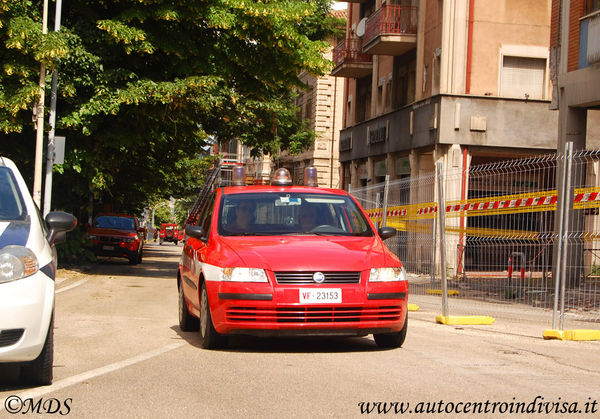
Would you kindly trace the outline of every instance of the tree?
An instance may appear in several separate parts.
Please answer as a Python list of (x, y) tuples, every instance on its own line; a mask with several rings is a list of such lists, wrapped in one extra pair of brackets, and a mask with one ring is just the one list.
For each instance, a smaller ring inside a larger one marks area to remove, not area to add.
[(49, 69), (56, 67), (60, 74), (57, 130), (68, 137), (66, 163), (57, 169), (62, 176), (55, 176), (53, 203), (76, 212), (81, 203), (93, 202), (120, 211), (139, 211), (142, 205), (171, 195), (177, 197), (196, 193), (201, 186), (204, 169), (212, 162), (203, 162), (210, 136), (223, 140), (238, 138), (261, 153), (282, 149), (300, 150), (309, 146), (314, 137), (297, 118), (293, 102), (293, 88), (302, 86), (297, 76), (302, 70), (321, 75), (328, 70), (330, 63), (321, 56), (326, 44), (321, 41), (335, 31), (328, 14), (329, 0), (76, 0), (63, 3), (62, 31), (41, 37), (41, 1), (0, 0), (0, 38), (4, 47), (0, 52), (2, 67), (0, 77), (0, 153), (15, 157), (24, 165), (32, 165), (33, 135), (30, 110), (36, 100), (39, 64), (43, 59)]

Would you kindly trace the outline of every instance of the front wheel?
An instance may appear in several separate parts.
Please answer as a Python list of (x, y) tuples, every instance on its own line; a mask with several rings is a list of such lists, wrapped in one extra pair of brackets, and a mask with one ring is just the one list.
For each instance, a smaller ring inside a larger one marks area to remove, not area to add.
[(51, 385), (53, 378), (53, 327), (54, 321), (52, 315), (45, 342), (41, 352), (37, 358), (21, 367), (21, 381), (26, 384), (45, 385)]
[(227, 337), (218, 333), (215, 329), (212, 321), (206, 288), (206, 284), (203, 282), (201, 287), (200, 296), (200, 328), (201, 344), (204, 349), (214, 349), (226, 346), (227, 342)]
[(381, 348), (397, 348), (401, 347), (405, 340), (407, 332), (408, 316), (406, 316), (403, 328), (399, 332), (391, 333), (374, 334), (374, 339), (377, 345)]

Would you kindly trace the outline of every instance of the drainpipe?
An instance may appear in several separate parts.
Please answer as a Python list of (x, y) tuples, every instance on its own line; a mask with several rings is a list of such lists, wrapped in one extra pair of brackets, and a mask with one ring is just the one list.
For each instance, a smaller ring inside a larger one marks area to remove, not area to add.
[(334, 151), (336, 127), (336, 119), (337, 97), (337, 77), (335, 77), (334, 83), (333, 106), (333, 111), (332, 132), (331, 136), (330, 159), (330, 180), (329, 187), (333, 189), (333, 173), (334, 167), (333, 163), (334, 159)]
[(469, 9), (468, 32), (467, 59), (466, 70), (466, 86), (465, 93), (470, 95), (471, 76), (472, 54), (473, 28), (474, 0), (469, 0)]

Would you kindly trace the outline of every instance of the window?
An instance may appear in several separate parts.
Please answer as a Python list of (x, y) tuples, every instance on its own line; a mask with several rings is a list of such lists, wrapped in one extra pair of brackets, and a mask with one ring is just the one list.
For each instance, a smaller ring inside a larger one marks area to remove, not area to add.
[(510, 56), (503, 56), (502, 68), (501, 72), (500, 95), (506, 97), (526, 98), (535, 99), (544, 99), (544, 90), (546, 66), (546, 58), (540, 58), (518, 57)]

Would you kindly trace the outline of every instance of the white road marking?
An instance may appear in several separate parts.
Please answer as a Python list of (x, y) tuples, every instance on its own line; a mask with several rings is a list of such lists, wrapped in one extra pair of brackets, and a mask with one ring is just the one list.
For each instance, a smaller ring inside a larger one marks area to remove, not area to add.
[[(52, 385), (39, 388), (31, 391), (27, 391), (17, 395), (21, 400), (25, 400), (29, 398), (37, 399), (45, 395), (102, 375), (119, 370), (144, 361), (170, 351), (181, 347), (187, 344), (186, 342), (178, 342), (136, 356), (125, 360), (94, 369), (89, 371), (54, 382)], [(0, 401), (0, 412), (4, 410), (6, 398)]]
[(83, 284), (84, 283), (88, 281), (88, 279), (82, 279), (70, 285), (59, 289), (54, 292), (56, 293), (60, 293), (71, 289)]

